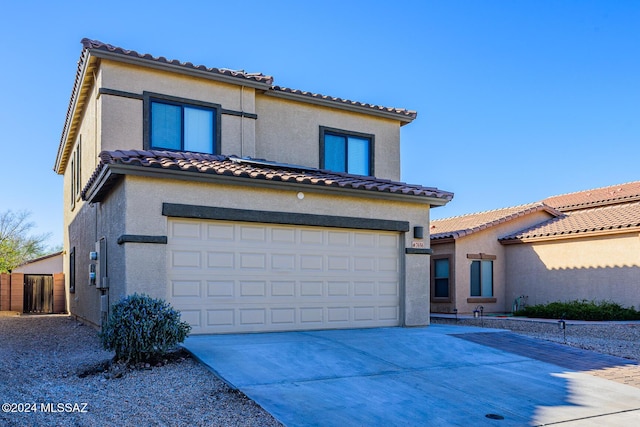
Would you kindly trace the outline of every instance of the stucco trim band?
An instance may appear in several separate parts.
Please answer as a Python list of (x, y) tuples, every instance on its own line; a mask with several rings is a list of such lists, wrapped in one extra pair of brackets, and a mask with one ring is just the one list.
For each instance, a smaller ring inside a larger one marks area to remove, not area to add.
[[(117, 90), (106, 88), (100, 88), (98, 92), (99, 96), (103, 95), (107, 95), (128, 98), (138, 100), (144, 100), (144, 95), (130, 92)], [(258, 118), (257, 114), (253, 113), (249, 113), (242, 111), (233, 110), (227, 109), (220, 107), (220, 114), (225, 115), (229, 115), (254, 119)]]
[(163, 244), (167, 244), (168, 240), (167, 236), (162, 236), (140, 235), (135, 235), (125, 234), (118, 237), (117, 242), (120, 245), (127, 243), (140, 243)]
[(162, 210), (162, 215), (170, 217), (189, 218), (234, 221), (292, 225), (358, 229), (403, 232), (408, 232), (410, 228), (409, 221), (403, 221), (337, 216), (265, 211), (215, 207), (167, 203), (163, 203)]
[(427, 255), (431, 255), (433, 252), (431, 248), (405, 248), (405, 253), (408, 254)]

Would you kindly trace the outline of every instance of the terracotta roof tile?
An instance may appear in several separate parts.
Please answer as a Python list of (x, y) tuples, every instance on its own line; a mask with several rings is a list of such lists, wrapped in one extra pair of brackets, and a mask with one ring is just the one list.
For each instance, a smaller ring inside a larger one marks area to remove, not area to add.
[(382, 193), (403, 194), (419, 197), (437, 198), (449, 202), (453, 197), (453, 193), (439, 190), (435, 188), (409, 184), (371, 177), (346, 174), (302, 166), (277, 163), (264, 160), (244, 159), (233, 156), (201, 154), (197, 153), (148, 150), (118, 150), (100, 152), (100, 162), (81, 194), (86, 201), (89, 192), (100, 178), (105, 168), (110, 165), (150, 168), (155, 168), (222, 176), (232, 176), (245, 179), (295, 183), (315, 186), (344, 188)]
[(640, 181), (636, 181), (623, 184), (615, 185), (583, 191), (560, 195), (547, 198), (543, 202), (562, 211), (566, 211), (616, 203), (640, 200)]
[(162, 63), (180, 66), (185, 68), (194, 69), (211, 73), (251, 80), (271, 85), (273, 82), (273, 77), (259, 73), (250, 73), (240, 70), (234, 70), (222, 68), (210, 68), (203, 65), (195, 65), (190, 62), (182, 62), (175, 59), (171, 60), (162, 56), (156, 57), (149, 54), (144, 54), (107, 44), (100, 41), (83, 38), (81, 41), (84, 50), (101, 50), (141, 59), (149, 60)]
[(449, 238), (457, 238), (465, 236), (531, 213), (543, 210), (555, 216), (561, 215), (561, 213), (541, 202), (506, 208), (454, 217), (436, 220), (431, 220), (430, 239), (435, 240)]
[(417, 117), (417, 112), (412, 110), (403, 109), (399, 108), (387, 107), (340, 98), (294, 89), (278, 86), (272, 86), (271, 90), (278, 92), (290, 93), (314, 99), (318, 99), (335, 102), (340, 104), (356, 106), (378, 111), (403, 115), (412, 120)]
[(630, 202), (594, 208), (572, 211), (532, 227), (504, 237), (498, 240), (505, 242), (526, 239), (557, 237), (563, 237), (594, 232), (615, 230), (636, 229), (640, 228), (640, 202)]

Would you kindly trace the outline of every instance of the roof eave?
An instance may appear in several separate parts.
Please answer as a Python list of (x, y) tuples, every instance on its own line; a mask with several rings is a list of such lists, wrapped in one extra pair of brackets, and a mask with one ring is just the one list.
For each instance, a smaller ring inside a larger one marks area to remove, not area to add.
[(178, 170), (149, 168), (144, 166), (113, 164), (106, 164), (90, 187), (86, 191), (85, 201), (94, 202), (102, 201), (108, 192), (110, 187), (105, 185), (122, 176), (127, 175), (142, 176), (163, 179), (169, 178), (174, 179), (232, 185), (250, 186), (282, 190), (301, 191), (330, 194), (336, 194), (382, 200), (411, 202), (432, 207), (444, 205), (450, 201), (447, 197), (443, 198), (428, 196), (359, 189), (317, 185), (293, 182), (277, 181), (272, 181), (225, 175), (204, 174), (199, 172), (182, 171)]
[(632, 226), (624, 228), (619, 227), (601, 230), (596, 230), (584, 232), (568, 232), (560, 234), (546, 235), (530, 237), (509, 238), (497, 239), (503, 245), (507, 245), (527, 243), (533, 243), (582, 238), (595, 237), (607, 235), (634, 234), (640, 234), (640, 226)]
[(92, 85), (93, 81), (87, 82), (87, 76), (91, 77), (88, 72), (94, 70), (97, 59), (93, 59), (87, 50), (83, 51), (79, 63), (80, 72), (77, 74), (66, 117), (53, 169), (58, 174), (62, 174), (64, 170), (70, 149), (69, 140), (74, 138), (79, 114), (78, 110), (78, 106), (86, 97), (87, 88)]
[(270, 84), (253, 80), (240, 76), (238, 77), (215, 73), (210, 71), (194, 68), (187, 67), (179, 64), (164, 62), (159, 62), (158, 60), (131, 56), (115, 52), (106, 51), (101, 49), (91, 48), (87, 48), (91, 55), (97, 58), (106, 59), (129, 64), (142, 66), (149, 68), (177, 73), (231, 84), (238, 86), (250, 87), (263, 90), (267, 90), (270, 86)]

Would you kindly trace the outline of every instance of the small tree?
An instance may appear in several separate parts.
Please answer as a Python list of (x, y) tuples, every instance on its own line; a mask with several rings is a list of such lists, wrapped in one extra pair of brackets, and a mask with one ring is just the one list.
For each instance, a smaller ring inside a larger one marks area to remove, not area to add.
[(134, 294), (124, 298), (113, 306), (108, 321), (103, 327), (100, 337), (104, 348), (116, 352), (116, 360), (134, 363), (148, 360), (163, 356), (186, 338), (191, 329), (189, 324), (180, 320), (180, 313), (163, 300), (144, 295)]
[(33, 222), (29, 222), (28, 219), (31, 213), (27, 211), (12, 212), (11, 209), (0, 213), (0, 272), (6, 272), (31, 259), (36, 258), (45, 254), (44, 242), (48, 239), (49, 234), (35, 235), (29, 235), (30, 230), (35, 226)]

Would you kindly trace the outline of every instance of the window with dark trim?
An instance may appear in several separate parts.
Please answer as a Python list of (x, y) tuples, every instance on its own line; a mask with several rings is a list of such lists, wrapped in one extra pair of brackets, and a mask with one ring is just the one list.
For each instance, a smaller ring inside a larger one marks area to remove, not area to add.
[(431, 296), (434, 301), (443, 302), (451, 302), (451, 258), (448, 256), (436, 257), (432, 257), (431, 274)]
[(75, 205), (76, 198), (75, 193), (76, 195), (76, 155), (75, 150), (71, 156), (70, 167), (71, 171), (71, 175), (70, 179), (71, 183), (70, 200), (70, 205), (71, 209), (74, 209)]
[(145, 149), (159, 149), (177, 151), (186, 151), (213, 154), (220, 153), (220, 105), (211, 103), (148, 93), (144, 92), (143, 96), (144, 100), (144, 143)]
[(75, 293), (75, 282), (76, 278), (75, 265), (75, 247), (73, 247), (69, 253), (69, 292), (71, 293)]
[(374, 135), (336, 129), (320, 126), (320, 168), (326, 169), (338, 172), (346, 172), (352, 174), (370, 176), (374, 176)]
[(71, 173), (71, 190), (70, 195), (71, 201), (70, 205), (72, 210), (75, 206), (76, 202), (80, 195), (81, 189), (81, 146), (82, 140), (80, 135), (77, 145), (75, 149), (71, 155), (70, 165)]
[(493, 297), (493, 260), (474, 260), (471, 262), (470, 273), (470, 296), (475, 297)]

